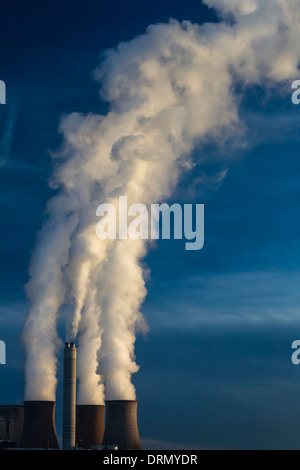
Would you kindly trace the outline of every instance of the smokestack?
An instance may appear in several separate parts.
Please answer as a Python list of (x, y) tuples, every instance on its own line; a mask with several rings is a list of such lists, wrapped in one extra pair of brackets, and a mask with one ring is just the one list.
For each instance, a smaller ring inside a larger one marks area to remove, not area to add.
[(116, 444), (120, 450), (142, 450), (138, 429), (137, 420), (137, 401), (133, 400), (112, 400), (110, 401), (106, 401), (106, 426), (103, 441), (103, 445), (108, 446)]
[(93, 446), (101, 446), (103, 439), (104, 432), (105, 426), (105, 405), (77, 405), (76, 410), (76, 442), (78, 445), (78, 447), (87, 449)]
[(76, 418), (76, 348), (74, 342), (66, 342), (64, 350), (64, 370), (63, 393), (63, 450), (70, 450), (75, 449)]
[(59, 447), (55, 427), (55, 421), (54, 417), (55, 413), (55, 407), (56, 403), (52, 401), (24, 401), (24, 425), (22, 437), (20, 443), (20, 447), (27, 448), (46, 448), (59, 449)]

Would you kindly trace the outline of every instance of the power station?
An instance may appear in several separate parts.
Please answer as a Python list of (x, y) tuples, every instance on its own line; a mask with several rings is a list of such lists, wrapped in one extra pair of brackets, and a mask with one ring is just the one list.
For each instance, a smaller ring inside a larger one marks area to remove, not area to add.
[[(142, 450), (137, 421), (137, 400), (107, 400), (104, 405), (76, 404), (76, 358), (77, 350), (74, 342), (66, 342), (64, 350), (63, 396), (62, 450), (89, 449), (101, 450), (106, 449), (135, 450)], [(24, 402), (24, 405), (0, 405), (0, 448), (47, 449), (59, 449), (59, 445), (55, 425), (55, 415), (56, 401), (33, 400)]]

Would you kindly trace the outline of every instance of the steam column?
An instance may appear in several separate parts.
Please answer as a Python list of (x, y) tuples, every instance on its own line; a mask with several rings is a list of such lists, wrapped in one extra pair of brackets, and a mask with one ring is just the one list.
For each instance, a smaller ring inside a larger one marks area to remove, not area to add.
[(71, 342), (66, 342), (64, 352), (64, 371), (63, 394), (63, 449), (67, 450), (71, 450), (75, 449), (76, 418), (76, 350), (75, 343)]

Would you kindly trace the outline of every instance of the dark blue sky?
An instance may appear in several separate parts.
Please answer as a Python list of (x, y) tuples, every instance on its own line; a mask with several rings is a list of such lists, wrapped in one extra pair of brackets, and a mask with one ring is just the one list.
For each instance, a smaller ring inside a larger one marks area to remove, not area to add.
[[(292, 105), (290, 97), (256, 88), (245, 91), (242, 102), (241, 115), (248, 128), (246, 139), (248, 147), (238, 152), (229, 147), (222, 150), (226, 159), (212, 145), (199, 147), (196, 151), (205, 155), (204, 162), (185, 175), (173, 197), (174, 201), (205, 203), (205, 248), (198, 252), (184, 251), (183, 242), (160, 241), (145, 260), (152, 273), (147, 285), (148, 295), (142, 310), (150, 326), (149, 335), (137, 339), (137, 361), (141, 368), (134, 378), (139, 402), (139, 424), (141, 437), (154, 447), (156, 441), (196, 447), (221, 448), (299, 448), (300, 412), (299, 406), (300, 370), (291, 363), (291, 342), (300, 338), (299, 293), (300, 271), (299, 224), (300, 178), (300, 108)], [(158, 2), (118, 1), (102, 2), (88, 1), (52, 2), (47, 6), (40, 2), (7, 2), (1, 6), (0, 55), (0, 78), (7, 84), (7, 106), (0, 105), (0, 202), (1, 220), (0, 243), (0, 338), (7, 343), (7, 366), (0, 366), (0, 403), (22, 403), (24, 355), (19, 338), (26, 313), (26, 301), (23, 287), (28, 279), (28, 267), (37, 232), (43, 221), (45, 205), (52, 192), (47, 185), (52, 170), (49, 150), (55, 150), (60, 142), (58, 127), (61, 114), (73, 112), (106, 112), (98, 96), (99, 85), (90, 78), (101, 51), (144, 32), (148, 24), (167, 21), (171, 17), (200, 23), (217, 20), (215, 14), (195, 0)], [(57, 429), (61, 432), (62, 385), (60, 381), (57, 394)], [(215, 174), (227, 170), (227, 176), (221, 184), (216, 183)]]

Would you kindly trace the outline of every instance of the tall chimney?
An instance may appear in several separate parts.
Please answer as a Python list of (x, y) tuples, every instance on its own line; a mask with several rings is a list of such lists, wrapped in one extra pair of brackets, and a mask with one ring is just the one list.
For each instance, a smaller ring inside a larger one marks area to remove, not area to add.
[(66, 342), (64, 350), (64, 370), (63, 393), (63, 450), (70, 450), (75, 449), (76, 418), (76, 348), (74, 342)]
[(142, 450), (138, 429), (137, 420), (137, 401), (131, 400), (112, 400), (110, 401), (106, 401), (106, 423), (103, 441), (103, 446), (118, 445), (119, 450)]
[(93, 446), (101, 446), (103, 439), (104, 432), (105, 426), (105, 405), (77, 405), (76, 410), (76, 442), (79, 448), (89, 449)]
[(55, 402), (51, 401), (24, 401), (24, 422), (23, 433), (20, 442), (20, 448), (30, 448), (41, 449), (46, 448), (59, 449), (59, 446), (56, 433), (54, 416), (55, 414)]

